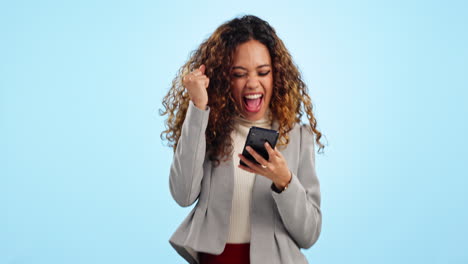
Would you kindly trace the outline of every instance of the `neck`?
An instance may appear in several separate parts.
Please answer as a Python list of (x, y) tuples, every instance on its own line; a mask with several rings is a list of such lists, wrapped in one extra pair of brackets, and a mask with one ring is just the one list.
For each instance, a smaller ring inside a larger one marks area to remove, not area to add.
[(235, 116), (235, 121), (241, 124), (242, 125), (250, 127), (252, 126), (263, 127), (267, 126), (271, 126), (272, 120), (271, 112), (268, 108), (264, 116), (258, 120), (249, 120), (247, 119), (243, 116), (239, 114)]

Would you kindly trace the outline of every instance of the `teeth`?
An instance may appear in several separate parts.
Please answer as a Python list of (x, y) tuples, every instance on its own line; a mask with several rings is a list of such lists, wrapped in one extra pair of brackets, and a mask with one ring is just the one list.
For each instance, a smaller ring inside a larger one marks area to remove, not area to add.
[(246, 95), (245, 98), (250, 99), (256, 99), (262, 97), (262, 94), (249, 94), (251, 95)]

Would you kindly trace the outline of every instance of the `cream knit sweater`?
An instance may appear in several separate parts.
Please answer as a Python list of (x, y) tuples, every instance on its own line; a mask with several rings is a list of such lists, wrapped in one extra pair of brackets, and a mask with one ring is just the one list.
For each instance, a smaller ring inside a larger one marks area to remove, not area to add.
[(256, 121), (250, 121), (241, 117), (237, 117), (235, 121), (235, 127), (230, 137), (233, 139), (233, 152), (232, 156), (234, 164), (234, 188), (228, 238), (227, 243), (250, 243), (250, 215), (251, 199), (255, 175), (254, 174), (238, 168), (238, 166), (240, 159), (237, 155), (242, 153), (245, 142), (249, 129), (254, 126), (271, 129), (271, 119), (268, 111), (263, 119)]
[[(231, 213), (229, 230), (227, 242), (232, 244), (241, 243), (250, 243), (250, 215), (251, 199), (255, 175), (241, 169), (237, 166), (240, 160), (238, 156), (242, 152), (249, 129), (254, 126), (271, 129), (271, 113), (268, 108), (264, 118), (257, 121), (250, 121), (239, 116), (235, 120), (235, 127), (231, 134), (231, 138), (233, 139), (233, 151), (232, 156), (234, 164), (234, 188)], [(198, 252), (186, 246), (187, 251), (199, 262), (199, 257)]]

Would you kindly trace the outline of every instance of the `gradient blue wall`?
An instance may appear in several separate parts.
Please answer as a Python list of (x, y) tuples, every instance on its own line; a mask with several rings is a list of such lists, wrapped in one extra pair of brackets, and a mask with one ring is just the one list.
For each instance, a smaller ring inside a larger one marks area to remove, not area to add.
[(168, 177), (172, 151), (161, 142), (159, 135), (163, 128), (163, 120), (158, 114), (162, 99), (178, 69), (192, 51), (222, 23), (239, 15), (254, 14), (270, 22), (291, 52), (309, 87), (320, 129), (329, 143), (323, 155), (317, 155), (317, 170), (322, 190), (323, 229), (320, 239), (311, 249), (303, 251), (311, 263), (468, 263), (467, 135), (468, 4), (464, 1), (181, 1), (174, 3), (167, 1), (1, 1), (0, 10), (0, 263), (69, 263), (184, 263), (167, 241), (191, 208), (179, 208), (169, 194)]

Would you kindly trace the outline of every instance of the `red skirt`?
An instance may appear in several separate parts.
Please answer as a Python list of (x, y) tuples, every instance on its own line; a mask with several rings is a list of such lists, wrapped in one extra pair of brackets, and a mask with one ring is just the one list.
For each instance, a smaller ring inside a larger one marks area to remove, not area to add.
[(227, 243), (223, 252), (219, 255), (214, 255), (207, 253), (199, 252), (200, 264), (250, 264), (250, 259), (249, 255), (250, 249), (250, 243), (236, 244), (231, 244)]

